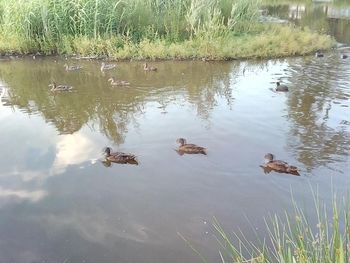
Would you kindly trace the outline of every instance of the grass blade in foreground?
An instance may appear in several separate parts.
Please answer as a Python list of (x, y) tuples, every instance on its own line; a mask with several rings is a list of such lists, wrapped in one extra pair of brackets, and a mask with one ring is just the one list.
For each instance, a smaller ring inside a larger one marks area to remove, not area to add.
[[(244, 233), (234, 234), (234, 239), (231, 239), (215, 218), (213, 225), (218, 235), (217, 239), (220, 246), (219, 255), (223, 263), (234, 262), (255, 262), (308, 263), (312, 262), (333, 263), (341, 263), (350, 262), (350, 255), (349, 251), (350, 247), (350, 203), (349, 199), (338, 199), (334, 197), (332, 203), (332, 207), (327, 208), (325, 204), (319, 200), (318, 196), (314, 194), (314, 207), (308, 211), (309, 215), (292, 200), (294, 207), (294, 212), (290, 213), (286, 213), (282, 216), (274, 215), (265, 220), (267, 233), (266, 242), (261, 240), (249, 241), (244, 235)], [(199, 252), (195, 250), (198, 255), (203, 259)]]

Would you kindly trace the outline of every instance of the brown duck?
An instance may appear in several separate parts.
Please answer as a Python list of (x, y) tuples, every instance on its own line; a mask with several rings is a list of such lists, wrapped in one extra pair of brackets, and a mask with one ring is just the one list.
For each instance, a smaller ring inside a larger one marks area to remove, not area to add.
[(274, 155), (270, 153), (268, 153), (264, 156), (265, 160), (265, 165), (262, 167), (268, 170), (271, 170), (282, 173), (287, 173), (297, 175), (299, 175), (298, 168), (294, 166), (289, 165), (288, 163), (280, 160), (274, 160)]
[(136, 156), (131, 154), (127, 154), (122, 152), (111, 152), (111, 148), (110, 147), (106, 147), (106, 148), (104, 151), (106, 156), (106, 160), (110, 162), (118, 163), (123, 164), (129, 163), (130, 164), (135, 164), (137, 165), (138, 163), (136, 159)]
[(196, 144), (188, 144), (186, 143), (186, 139), (182, 138), (178, 138), (176, 142), (180, 144), (180, 145), (177, 151), (178, 151), (179, 154), (182, 155), (185, 153), (190, 154), (202, 154), (206, 155), (207, 154), (206, 151), (207, 149), (203, 147), (195, 145)]
[(146, 71), (157, 71), (157, 68), (152, 66), (148, 66), (148, 64), (146, 63), (143, 64), (143, 69)]
[(112, 86), (128, 86), (131, 84), (128, 81), (124, 80), (117, 80), (112, 77), (113, 78), (109, 78), (108, 80)]
[(317, 50), (315, 54), (315, 57), (318, 58), (324, 57), (324, 54), (319, 50)]
[(64, 64), (65, 70), (68, 71), (73, 71), (82, 69), (83, 67), (79, 65), (72, 65)]
[(288, 86), (280, 84), (280, 82), (276, 82), (276, 86), (275, 91), (288, 92), (289, 90)]
[(114, 64), (105, 64), (103, 61), (101, 64), (101, 69), (100, 67), (101, 72), (104, 72), (106, 70), (110, 70), (116, 68), (116, 65)]
[(51, 87), (51, 91), (54, 92), (70, 91), (74, 88), (73, 87), (68, 85), (57, 85), (56, 82), (54, 82), (50, 84), (47, 86)]

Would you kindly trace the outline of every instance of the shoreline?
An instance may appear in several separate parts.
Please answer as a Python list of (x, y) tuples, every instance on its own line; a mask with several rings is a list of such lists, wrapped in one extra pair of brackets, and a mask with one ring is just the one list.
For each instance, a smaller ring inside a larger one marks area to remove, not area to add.
[[(215, 59), (211, 59), (203, 57), (185, 58), (162, 58), (150, 59), (142, 58), (138, 59), (136, 58), (125, 59), (121, 59), (110, 57), (103, 56), (91, 57), (78, 57), (74, 55), (69, 56), (57, 54), (53, 54), (49, 55), (35, 53), (23, 54), (10, 54), (0, 55), (0, 62), (5, 61), (9, 61), (19, 59), (32, 59), (34, 60), (39, 59), (54, 58), (67, 59), (79, 61), (96, 61), (119, 62), (156, 62), (173, 61), (175, 62), (184, 61), (211, 62), (219, 62), (242, 61), (264, 60), (277, 59), (294, 58), (310, 56), (314, 55), (315, 50), (308, 53), (291, 55), (268, 57), (245, 57), (231, 58)], [(333, 45), (331, 48), (324, 49), (319, 50), (323, 52), (328, 52), (335, 49)]]
[(200, 36), (180, 41), (170, 41), (166, 39), (159, 38), (153, 39), (144, 39), (138, 42), (134, 42), (119, 36), (115, 36), (104, 38), (100, 37), (96, 39), (87, 36), (71, 37), (66, 37), (57, 41), (54, 45), (47, 46), (35, 40), (27, 41), (16, 36), (6, 36), (2, 35), (0, 42), (0, 51), (1, 57), (21, 56), (61, 56), (79, 60), (100, 60), (104, 59), (110, 61), (162, 61), (166, 60), (183, 61), (199, 60), (206, 61), (227, 61), (261, 59), (272, 59), (310, 55), (317, 50), (329, 50), (337, 45), (333, 37), (315, 32), (308, 29), (303, 29), (290, 25), (269, 25), (263, 24), (256, 32), (239, 34), (230, 34), (223, 36), (216, 36), (212, 37), (208, 35)]

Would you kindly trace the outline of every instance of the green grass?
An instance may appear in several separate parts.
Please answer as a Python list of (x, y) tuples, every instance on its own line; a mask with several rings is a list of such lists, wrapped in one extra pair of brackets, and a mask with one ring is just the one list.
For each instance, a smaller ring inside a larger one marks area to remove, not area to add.
[(243, 234), (239, 235), (235, 235), (234, 242), (215, 219), (214, 226), (218, 234), (218, 240), (221, 248), (219, 255), (223, 263), (232, 262), (260, 262), (307, 263), (311, 262), (334, 263), (350, 262), (350, 202), (345, 200), (338, 201), (335, 197), (330, 209), (316, 197), (314, 209), (308, 210), (308, 214), (294, 203), (294, 213), (287, 213), (283, 216), (273, 215), (266, 220), (266, 228), (268, 235), (265, 239), (259, 242), (256, 241), (252, 242), (247, 240)]
[(307, 30), (295, 29), (291, 26), (285, 25), (264, 25), (258, 22), (260, 0), (124, 0), (14, 0), (10, 1), (0, 0), (0, 54), (27, 54), (39, 52), (46, 54), (89, 55), (107, 55), (116, 59), (142, 59), (146, 58), (159, 59), (209, 58), (216, 59), (248, 58), (259, 57), (277, 57), (310, 53), (317, 49), (328, 49), (335, 43), (328, 36), (315, 34)]

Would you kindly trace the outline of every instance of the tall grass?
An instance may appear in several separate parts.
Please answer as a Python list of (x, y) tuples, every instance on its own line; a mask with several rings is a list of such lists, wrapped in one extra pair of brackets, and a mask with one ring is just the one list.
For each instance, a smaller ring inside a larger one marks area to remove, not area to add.
[(266, 225), (268, 236), (266, 239), (260, 242), (254, 242), (248, 241), (243, 235), (235, 235), (237, 242), (233, 242), (220, 225), (216, 219), (214, 223), (214, 227), (219, 235), (219, 242), (221, 246), (220, 256), (223, 263), (232, 262), (258, 262), (307, 263), (311, 262), (334, 263), (350, 262), (350, 201), (346, 200), (338, 201), (334, 198), (331, 209), (327, 208), (326, 205), (315, 198), (315, 206), (313, 210), (315, 217), (311, 218), (293, 202), (294, 206), (294, 213), (286, 213), (281, 217), (276, 215), (272, 216), (266, 220)]
[(227, 30), (239, 30), (238, 25), (242, 22), (255, 20), (257, 16), (258, 0), (144, 0), (43, 0), (1, 0), (0, 5), (0, 15), (2, 10), (2, 28), (4, 32), (17, 35), (29, 39), (39, 39), (43, 41), (51, 41), (58, 40), (68, 36), (85, 36), (93, 38), (108, 37), (119, 35), (139, 40), (145, 38), (163, 37), (182, 40), (202, 32), (215, 33), (217, 28), (221, 27)]
[[(0, 0), (0, 53), (30, 53), (41, 52), (48, 54), (108, 55), (117, 58), (181, 58), (198, 57), (225, 58), (279, 56), (299, 54), (303, 54), (318, 48), (329, 48), (332, 44), (329, 38), (325, 37), (320, 41), (319, 36), (313, 35), (307, 46), (299, 45), (297, 52), (288, 46), (293, 46), (303, 33), (291, 30), (296, 34), (290, 45), (286, 41), (284, 45), (286, 51), (274, 53), (270, 48), (270, 43), (277, 46), (281, 46), (282, 40), (268, 42), (269, 49), (264, 48), (260, 51), (258, 42), (246, 55), (242, 51), (246, 49), (238, 38), (247, 40), (247, 36), (253, 36), (252, 41), (258, 40), (257, 35), (263, 36), (269, 26), (263, 26), (258, 23), (259, 10), (259, 0), (9, 0)], [(145, 47), (157, 47), (159, 51), (152, 50), (144, 52)], [(229, 53), (227, 44), (231, 48)], [(270, 32), (269, 36), (274, 37)]]

